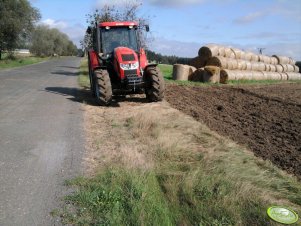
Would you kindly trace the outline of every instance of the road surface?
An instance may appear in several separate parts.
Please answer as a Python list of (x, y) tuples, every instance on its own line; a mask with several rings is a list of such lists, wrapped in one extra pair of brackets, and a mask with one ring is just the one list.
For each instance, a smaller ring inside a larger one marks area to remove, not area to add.
[(63, 184), (65, 179), (73, 177), (81, 173), (81, 160), (84, 147), (82, 121), (82, 106), (78, 98), (80, 91), (77, 85), (77, 77), (80, 58), (71, 57), (41, 63), (20, 68), (0, 71), (0, 226), (9, 226), (60, 225), (59, 221), (51, 216), (50, 212), (59, 207), (62, 197), (67, 191)]

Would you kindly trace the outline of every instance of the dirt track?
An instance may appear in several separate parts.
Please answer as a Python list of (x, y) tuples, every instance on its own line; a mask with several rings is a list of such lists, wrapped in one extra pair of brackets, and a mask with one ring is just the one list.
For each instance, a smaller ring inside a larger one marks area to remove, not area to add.
[(228, 137), (241, 144), (248, 146), (256, 155), (269, 160), (288, 172), (294, 174), (300, 179), (301, 173), (301, 84), (282, 84), (280, 85), (242, 86), (240, 87), (220, 87), (216, 86), (210, 87), (192, 87), (172, 85), (167, 85), (166, 99), (172, 106), (192, 116), (198, 120), (203, 121), (210, 128), (216, 131), (220, 134)]

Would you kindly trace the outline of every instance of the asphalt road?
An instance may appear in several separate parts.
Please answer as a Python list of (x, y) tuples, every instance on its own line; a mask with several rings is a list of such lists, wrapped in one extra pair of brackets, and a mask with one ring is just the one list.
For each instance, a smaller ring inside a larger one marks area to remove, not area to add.
[(77, 83), (77, 77), (80, 58), (74, 58), (55, 60), (11, 70), (0, 71), (0, 226), (9, 226), (60, 225), (59, 221), (51, 216), (50, 212), (58, 207), (62, 202), (61, 198), (69, 191), (63, 184), (65, 180), (81, 173), (81, 160), (84, 148), (83, 125), (82, 126), (83, 116), (79, 99), (78, 101), (79, 89)]

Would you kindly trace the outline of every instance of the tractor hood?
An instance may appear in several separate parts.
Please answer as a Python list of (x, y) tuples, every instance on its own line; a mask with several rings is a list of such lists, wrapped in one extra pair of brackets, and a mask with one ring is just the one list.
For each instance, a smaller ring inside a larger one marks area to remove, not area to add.
[(118, 47), (114, 49), (114, 55), (118, 62), (121, 63), (133, 63), (138, 62), (138, 57), (135, 51), (129, 48), (125, 47)]
[(125, 47), (118, 47), (114, 49), (114, 67), (116, 72), (120, 72), (118, 73), (121, 79), (125, 78), (125, 75), (130, 74), (128, 73), (133, 74), (140, 75), (138, 57), (137, 53), (133, 50), (129, 48)]

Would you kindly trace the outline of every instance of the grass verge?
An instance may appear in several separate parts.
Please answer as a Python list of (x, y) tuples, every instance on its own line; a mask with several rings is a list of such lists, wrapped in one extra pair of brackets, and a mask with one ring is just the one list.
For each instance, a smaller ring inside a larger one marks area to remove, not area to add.
[(4, 59), (0, 61), (0, 69), (5, 69), (18, 67), (28, 65), (37, 63), (45, 61), (49, 59), (50, 58), (32, 57), (17, 57), (17, 58), (12, 60), (10, 59)]
[(251, 152), (227, 139), (219, 136), (200, 123), (174, 109), (170, 108), (168, 104), (164, 103), (142, 104), (125, 103), (119, 108), (105, 108), (86, 106), (85, 117), (85, 122), (88, 140), (87, 146), (88, 152), (85, 159), (90, 176), (83, 178), (76, 178), (67, 182), (67, 185), (76, 188), (76, 192), (66, 197), (66, 207), (60, 214), (65, 224), (80, 225), (278, 225), (267, 218), (266, 209), (272, 205), (281, 205), (288, 206), (301, 214), (301, 184), (293, 177), (278, 169), (269, 162), (256, 158)]
[(88, 60), (87, 58), (83, 58), (81, 61), (80, 68), (80, 73), (78, 78), (78, 82), (81, 87), (86, 88), (90, 88), (89, 74), (88, 67)]

